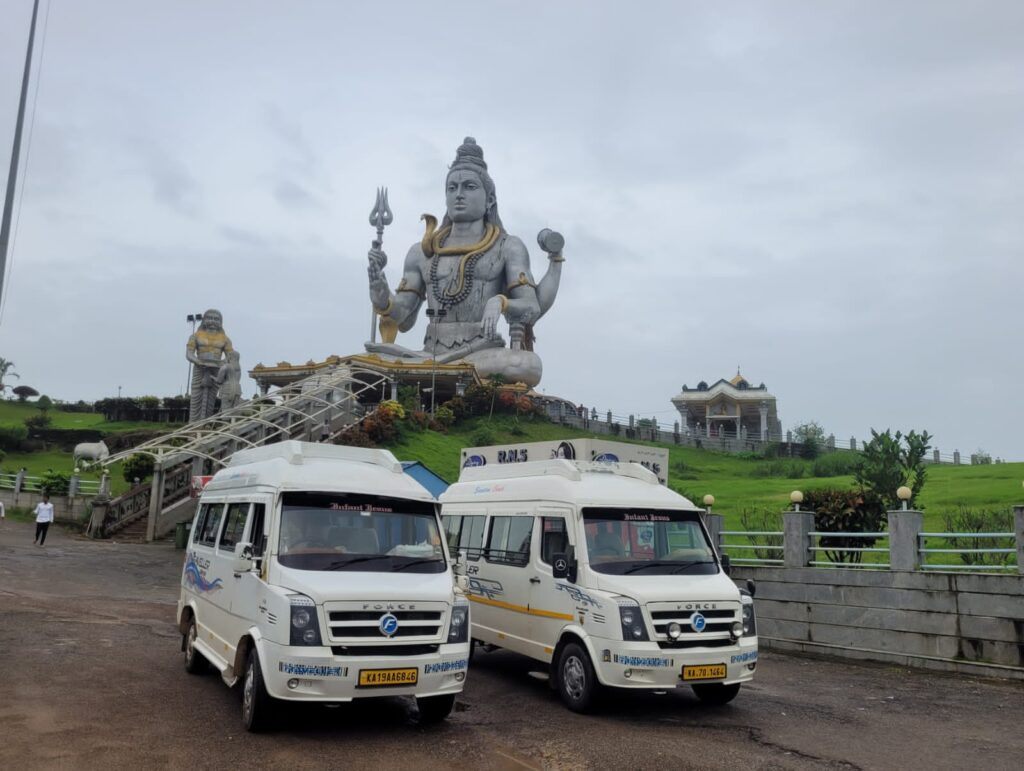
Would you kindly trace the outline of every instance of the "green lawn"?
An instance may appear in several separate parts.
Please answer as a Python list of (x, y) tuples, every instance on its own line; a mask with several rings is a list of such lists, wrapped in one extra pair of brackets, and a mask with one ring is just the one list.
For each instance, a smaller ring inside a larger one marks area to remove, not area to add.
[[(51, 427), (59, 429), (93, 429), (106, 433), (113, 433), (144, 429), (165, 429), (178, 427), (173, 424), (135, 421), (106, 422), (102, 414), (96, 413), (83, 413), (65, 412), (52, 408), (48, 413), (51, 419)], [(0, 425), (24, 425), (25, 418), (39, 414), (39, 410), (34, 403), (0, 400)]]
[[(780, 511), (791, 507), (789, 500), (791, 491), (827, 487), (846, 487), (852, 484), (853, 476), (810, 477), (813, 462), (784, 459), (785, 464), (804, 467), (805, 476), (798, 478), (754, 476), (768, 461), (669, 445), (657, 445), (668, 448), (670, 455), (669, 486), (700, 506), (705, 494), (715, 495), (715, 512), (725, 515), (727, 529), (741, 529), (740, 516), (745, 509)], [(942, 530), (943, 513), (955, 510), (960, 504), (977, 509), (1004, 509), (1024, 502), (1024, 463), (979, 466), (932, 465), (928, 467), (928, 479), (920, 500), (927, 530)], [(447, 434), (408, 431), (390, 448), (400, 460), (419, 460), (450, 482), (456, 480), (459, 472), (461, 448), (477, 445), (473, 435), (482, 429), (490, 430), (494, 438), (493, 444), (507, 444), (511, 447), (518, 443), (587, 436), (591, 435), (544, 421), (520, 421), (517, 433), (510, 431), (513, 421), (506, 416), (491, 420), (477, 419), (464, 422)], [(593, 435), (605, 439), (618, 439), (603, 435)]]

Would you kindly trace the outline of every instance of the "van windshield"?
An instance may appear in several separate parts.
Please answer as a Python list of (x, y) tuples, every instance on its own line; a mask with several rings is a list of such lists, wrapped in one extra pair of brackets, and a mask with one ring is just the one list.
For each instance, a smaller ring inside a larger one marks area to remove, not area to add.
[(277, 559), (282, 566), (311, 571), (353, 571), (435, 573), (444, 572), (446, 565), (434, 505), (430, 502), (362, 495), (308, 492), (291, 492), (283, 495)]
[(620, 508), (589, 507), (583, 509), (583, 515), (587, 553), (591, 569), (601, 573), (627, 575), (713, 574), (718, 572), (717, 561), (700, 525), (699, 512)]

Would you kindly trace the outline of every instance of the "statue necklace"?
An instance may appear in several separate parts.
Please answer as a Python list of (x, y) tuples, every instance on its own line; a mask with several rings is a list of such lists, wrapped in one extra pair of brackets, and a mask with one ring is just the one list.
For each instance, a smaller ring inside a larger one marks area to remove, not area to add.
[[(429, 232), (424, 241), (429, 241), (430, 249), (430, 267), (429, 276), (434, 297), (440, 305), (445, 310), (462, 302), (468, 297), (473, 287), (475, 268), (479, 258), (494, 246), (501, 234), (501, 230), (496, 225), (489, 223), (486, 227), (483, 239), (476, 244), (460, 247), (445, 247), (444, 244), (451, 230), (451, 225), (446, 226), (435, 232)], [(438, 258), (442, 255), (462, 256), (455, 276), (448, 279), (448, 286), (442, 288), (437, 272)]]

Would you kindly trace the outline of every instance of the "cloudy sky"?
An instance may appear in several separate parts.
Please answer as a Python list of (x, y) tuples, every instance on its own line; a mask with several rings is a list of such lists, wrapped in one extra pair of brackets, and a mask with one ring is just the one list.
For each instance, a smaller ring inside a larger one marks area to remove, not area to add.
[[(505, 226), (531, 246), (544, 226), (564, 233), (566, 261), (559, 298), (537, 329), (537, 350), (546, 363), (542, 389), (604, 410), (675, 420), (670, 399), (681, 387), (742, 373), (776, 393), (784, 429), (813, 418), (842, 439), (887, 427), (931, 430), (938, 448), (1024, 460), (1024, 308), (1024, 4), (1017, 2), (408, 2), (370, 3), (242, 1), (42, 0), (33, 93), (34, 113), (17, 231), (0, 322), (0, 355), (15, 362), (22, 382), (60, 399), (178, 393), (185, 389), (187, 314), (218, 306), (245, 367), (359, 352), (369, 333), (365, 256), (374, 232), (366, 220), (378, 185), (388, 185), (395, 221), (384, 237), (393, 265), (421, 235), (420, 213), (442, 213), (444, 173), (464, 135), (475, 135), (487, 154)], [(32, 0), (1, 0), (0, 5), (0, 181), (6, 174)], [(398, 341), (419, 348), (423, 323)], [(546, 270), (545, 256), (532, 246), (535, 275)]]

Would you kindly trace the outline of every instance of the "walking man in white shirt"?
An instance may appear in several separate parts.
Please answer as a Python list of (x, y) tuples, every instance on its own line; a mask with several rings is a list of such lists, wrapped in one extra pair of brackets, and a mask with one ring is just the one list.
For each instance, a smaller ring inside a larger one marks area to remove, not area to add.
[(41, 502), (37, 504), (35, 509), (36, 519), (36, 533), (34, 543), (40, 546), (44, 545), (47, 532), (50, 525), (54, 518), (54, 508), (53, 504), (49, 502), (49, 496), (44, 494)]

